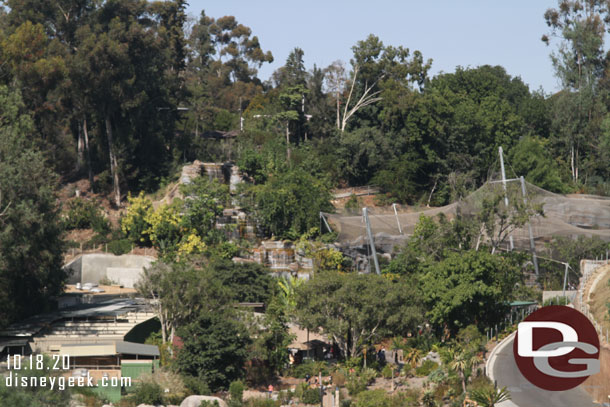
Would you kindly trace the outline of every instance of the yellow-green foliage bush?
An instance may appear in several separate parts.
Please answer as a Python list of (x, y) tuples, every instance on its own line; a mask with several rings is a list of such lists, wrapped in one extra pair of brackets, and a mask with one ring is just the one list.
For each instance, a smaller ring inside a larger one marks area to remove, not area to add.
[(201, 238), (194, 232), (192, 232), (188, 235), (183, 237), (181, 241), (178, 246), (177, 252), (178, 256), (182, 256), (190, 254), (198, 253), (202, 253), (206, 249), (206, 245)]
[(170, 249), (176, 246), (182, 237), (181, 214), (180, 216), (181, 201), (175, 201), (170, 205), (163, 205), (153, 211), (148, 212), (144, 219), (149, 226), (144, 232), (148, 237), (151, 243), (160, 250)]
[(132, 196), (129, 194), (127, 199), (129, 204), (126, 213), (121, 219), (121, 229), (123, 233), (128, 239), (137, 244), (144, 245), (151, 243), (149, 237), (146, 231), (149, 229), (150, 225), (147, 220), (153, 211), (152, 203), (149, 199), (145, 197), (143, 191), (137, 196)]
[(173, 258), (206, 251), (220, 241), (219, 237), (221, 233), (215, 227), (217, 218), (222, 215), (223, 207), (222, 203), (228, 200), (228, 187), (199, 177), (193, 184), (185, 185), (182, 191), (186, 196), (185, 200), (176, 199), (170, 204), (161, 205), (157, 209), (153, 208), (152, 202), (141, 193), (134, 197), (130, 195), (128, 199), (129, 205), (125, 214), (121, 220), (121, 231), (131, 241), (139, 245), (152, 245), (157, 249), (162, 257)]

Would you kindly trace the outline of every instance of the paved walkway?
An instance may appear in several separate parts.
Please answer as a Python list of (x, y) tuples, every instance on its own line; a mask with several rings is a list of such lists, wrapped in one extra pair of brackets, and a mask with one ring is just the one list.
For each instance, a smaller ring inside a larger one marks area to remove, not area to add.
[[(507, 387), (511, 395), (511, 401), (519, 407), (595, 407), (600, 405), (592, 402), (591, 397), (580, 387), (566, 391), (560, 392), (555, 392), (543, 390), (534, 386), (525, 379), (518, 369), (513, 354), (513, 339), (511, 338), (508, 342), (499, 349), (496, 354), (492, 369), (494, 378), (497, 382), (499, 387)], [(498, 406), (506, 406), (503, 403)]]

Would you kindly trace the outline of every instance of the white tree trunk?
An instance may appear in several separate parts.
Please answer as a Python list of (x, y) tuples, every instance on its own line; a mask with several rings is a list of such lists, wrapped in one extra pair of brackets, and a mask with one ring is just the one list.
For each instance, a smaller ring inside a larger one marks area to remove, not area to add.
[(574, 147), (572, 143), (570, 154), (570, 160), (571, 170), (573, 181), (576, 181), (575, 175), (575, 171), (574, 152)]
[(93, 189), (94, 181), (93, 176), (93, 172), (90, 152), (89, 141), (87, 125), (87, 121), (86, 116), (83, 120), (82, 130), (84, 137), (84, 145), (86, 152), (87, 158), (88, 176), (90, 184), (90, 188)]
[(287, 142), (286, 150), (286, 154), (287, 162), (290, 162), (291, 158), (290, 138), (289, 125), (289, 121), (287, 121), (286, 124), (286, 144)]
[(83, 138), (82, 127), (78, 125), (78, 130), (77, 151), (77, 159), (76, 168), (79, 173), (82, 170), (84, 161), (84, 143), (85, 145)]
[(336, 95), (336, 123), (337, 129), (341, 130), (340, 111), (340, 92), (338, 91)]
[(110, 164), (111, 174), (113, 181), (113, 189), (115, 204), (117, 208), (120, 207), (121, 199), (119, 180), (118, 168), (118, 164), (115, 151), (114, 150), (113, 136), (112, 131), (110, 118), (106, 115), (105, 123), (108, 142)]
[(577, 147), (575, 152), (574, 150), (574, 168), (576, 172), (576, 181), (578, 181), (578, 149)]

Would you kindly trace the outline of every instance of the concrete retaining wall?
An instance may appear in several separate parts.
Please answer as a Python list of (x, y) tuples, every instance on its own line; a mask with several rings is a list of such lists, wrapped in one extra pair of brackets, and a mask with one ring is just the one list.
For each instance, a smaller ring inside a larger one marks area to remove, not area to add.
[(129, 255), (116, 256), (111, 254), (85, 254), (76, 259), (65, 266), (68, 271), (68, 284), (84, 283), (96, 283), (105, 278), (116, 282), (126, 287), (132, 288), (137, 281), (144, 267), (148, 267), (155, 259), (149, 256)]
[[(143, 267), (136, 268), (114, 267), (107, 267), (106, 272), (107, 278), (116, 283), (125, 287), (133, 288), (138, 281), (142, 272)], [(147, 267), (148, 265), (143, 266)]]
[[(543, 296), (542, 298), (543, 302), (547, 301), (547, 300), (552, 298), (563, 297), (563, 291), (543, 291)], [(577, 290), (566, 290), (565, 295), (567, 297), (572, 301), (574, 301), (578, 292)]]

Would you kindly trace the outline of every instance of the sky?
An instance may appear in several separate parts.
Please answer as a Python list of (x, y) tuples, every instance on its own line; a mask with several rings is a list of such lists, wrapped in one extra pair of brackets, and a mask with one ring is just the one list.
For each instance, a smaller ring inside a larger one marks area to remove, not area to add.
[(188, 13), (197, 18), (203, 8), (209, 17), (235, 16), (238, 22), (250, 27), (259, 40), (264, 51), (271, 50), (275, 62), (263, 66), (259, 71), (259, 78), (267, 80), (273, 71), (283, 65), (290, 51), (296, 47), (303, 48), (305, 64), (308, 69), (327, 66), (335, 60), (342, 60), (348, 63), (352, 55), (351, 47), (372, 33), (378, 36), (385, 45), (400, 46), (421, 51), (424, 58), (433, 60), (431, 74), (454, 72), (457, 66), (474, 67), (487, 64), (503, 66), (511, 76), (519, 76), (533, 90), (543, 89), (546, 94), (559, 90), (559, 84), (555, 76), (549, 55), (557, 45), (556, 41), (547, 46), (539, 39), (549, 31), (543, 16), (546, 9), (557, 6), (557, 0), (418, 0), (311, 0), (298, 2), (289, 0), (189, 0)]

